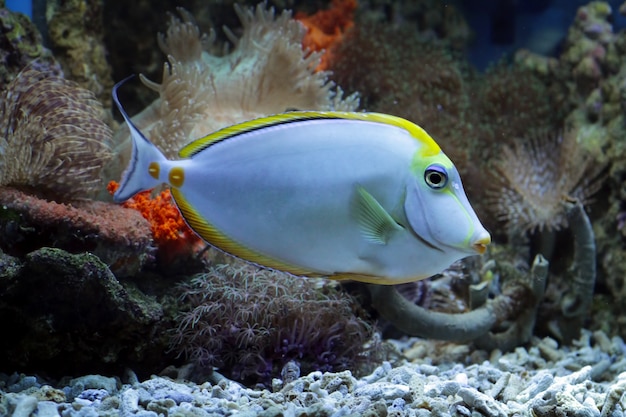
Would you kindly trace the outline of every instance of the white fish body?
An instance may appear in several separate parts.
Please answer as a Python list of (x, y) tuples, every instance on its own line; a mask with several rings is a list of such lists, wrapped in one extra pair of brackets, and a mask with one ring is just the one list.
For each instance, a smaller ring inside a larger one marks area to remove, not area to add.
[(136, 129), (113, 95), (130, 128), (133, 142), (133, 156), (114, 200), (124, 201), (136, 193), (163, 183), (169, 184), (175, 202), (191, 228), (209, 243), (231, 254), (263, 266), (300, 275), (359, 280), (372, 283), (393, 284), (423, 279), (440, 272), (458, 259), (484, 251), (491, 238), (477, 218), (464, 193), (457, 170), (426, 132), (410, 122), (391, 116), (373, 113), (292, 112), (255, 120), (224, 129), (192, 143), (181, 150), (182, 160), (170, 161)]

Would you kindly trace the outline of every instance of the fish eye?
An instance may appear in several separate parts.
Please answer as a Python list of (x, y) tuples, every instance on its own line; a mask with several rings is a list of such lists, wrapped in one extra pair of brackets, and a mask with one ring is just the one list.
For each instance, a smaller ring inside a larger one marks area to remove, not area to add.
[(427, 168), (424, 174), (424, 179), (426, 183), (430, 188), (435, 189), (441, 189), (445, 187), (448, 181), (448, 176), (446, 170), (443, 166), (437, 164), (433, 164)]

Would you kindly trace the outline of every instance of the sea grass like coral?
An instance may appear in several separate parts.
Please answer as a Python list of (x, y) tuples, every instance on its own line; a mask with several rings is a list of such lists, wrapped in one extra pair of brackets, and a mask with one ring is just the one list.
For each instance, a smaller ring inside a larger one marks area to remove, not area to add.
[(349, 369), (358, 373), (359, 365), (372, 364), (381, 354), (376, 343), (367, 350), (365, 345), (374, 335), (373, 329), (362, 317), (354, 300), (345, 294), (328, 287), (318, 288), (314, 279), (304, 279), (239, 263), (212, 267), (181, 287), (184, 312), (179, 315), (177, 328), (172, 338), (172, 349), (181, 353), (206, 370), (216, 367), (223, 373), (240, 381), (269, 383), (272, 377), (279, 377), (282, 368), (291, 361), (298, 361), (303, 374), (314, 370), (335, 371)]
[[(169, 60), (164, 65), (163, 78), (160, 84), (142, 78), (143, 83), (159, 94), (159, 98), (132, 120), (170, 158), (176, 157), (182, 145), (224, 127), (247, 120), (292, 109), (311, 110), (354, 110), (359, 103), (354, 95), (343, 100), (342, 94), (327, 77), (327, 72), (314, 72), (320, 60), (319, 54), (303, 51), (302, 41), (305, 31), (301, 24), (292, 18), (287, 10), (276, 16), (273, 10), (260, 5), (253, 9), (246, 9), (236, 6), (236, 11), (241, 21), (242, 34), (238, 39), (229, 29), (227, 33), (234, 46), (232, 51), (221, 56), (210, 54), (207, 50), (216, 50), (215, 35), (212, 28), (208, 35), (202, 34), (189, 13), (180, 10), (182, 19), (171, 16), (167, 33), (159, 37), (159, 44)], [(128, 150), (128, 131), (121, 131), (121, 148)], [(130, 154), (122, 151), (122, 159)], [(125, 166), (125, 161), (120, 161), (120, 166)]]
[(102, 183), (100, 177), (101, 170), (111, 157), (109, 145), (112, 133), (102, 120), (103, 109), (92, 93), (65, 79), (27, 68), (20, 73), (8, 86), (0, 101), (0, 184), (26, 188), (41, 194), (47, 194), (60, 198), (84, 198), (98, 190)]

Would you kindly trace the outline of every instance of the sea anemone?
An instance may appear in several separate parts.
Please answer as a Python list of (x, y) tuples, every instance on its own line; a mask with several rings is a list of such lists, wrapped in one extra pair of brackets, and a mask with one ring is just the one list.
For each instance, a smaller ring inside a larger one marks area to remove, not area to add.
[(496, 164), (496, 186), (488, 193), (498, 220), (505, 221), (510, 231), (523, 233), (547, 230), (558, 230), (568, 225), (564, 201), (575, 200), (587, 204), (594, 193), (599, 190), (604, 177), (599, 175), (604, 167), (596, 162), (592, 154), (584, 149), (578, 141), (576, 131), (572, 130), (557, 135), (549, 134), (535, 135), (526, 140), (516, 140), (512, 146), (502, 146), (501, 157)]
[[(242, 35), (238, 39), (230, 30), (225, 31), (234, 45), (233, 51), (220, 57), (206, 51), (216, 50), (214, 30), (210, 30), (209, 35), (202, 34), (189, 13), (179, 9), (182, 20), (172, 15), (166, 35), (159, 35), (159, 45), (168, 58), (168, 62), (164, 64), (163, 78), (161, 84), (142, 78), (144, 84), (159, 94), (159, 98), (132, 120), (169, 158), (175, 158), (182, 146), (190, 141), (227, 126), (251, 119), (292, 109), (329, 110), (354, 110), (359, 103), (355, 95), (342, 99), (342, 94), (327, 77), (327, 72), (314, 72), (320, 60), (319, 53), (303, 51), (302, 41), (305, 31), (301, 24), (292, 18), (287, 10), (276, 16), (273, 9), (266, 10), (264, 4), (252, 9), (235, 8), (242, 25)], [(121, 131), (121, 148), (128, 148), (128, 131)], [(130, 154), (122, 151), (122, 159)], [(122, 167), (126, 161), (120, 161)]]
[(9, 185), (25, 188), (41, 194), (48, 194), (66, 199), (87, 197), (101, 187), (100, 170), (111, 157), (109, 145), (112, 134), (107, 125), (102, 121), (103, 109), (92, 93), (73, 82), (53, 75), (27, 68), (21, 72), (7, 87), (0, 99), (0, 128), (3, 133), (0, 138), (0, 185)]

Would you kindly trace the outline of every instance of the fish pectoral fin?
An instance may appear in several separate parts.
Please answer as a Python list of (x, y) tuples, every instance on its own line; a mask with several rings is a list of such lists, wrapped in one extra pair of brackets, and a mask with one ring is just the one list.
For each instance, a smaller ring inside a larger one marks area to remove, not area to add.
[(369, 242), (377, 244), (386, 244), (395, 232), (404, 230), (379, 203), (374, 197), (361, 186), (357, 184), (356, 189), (356, 203), (354, 204), (353, 211), (363, 237)]

